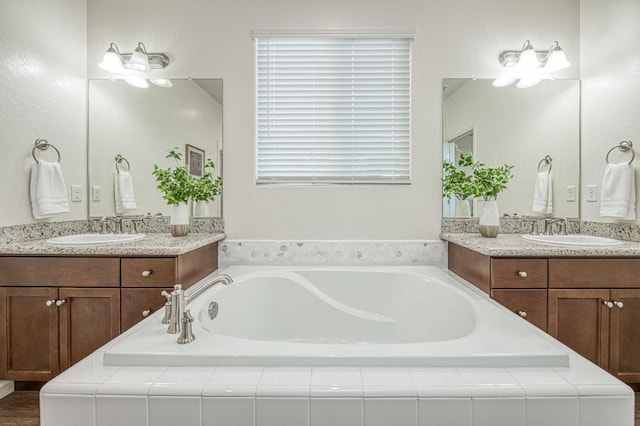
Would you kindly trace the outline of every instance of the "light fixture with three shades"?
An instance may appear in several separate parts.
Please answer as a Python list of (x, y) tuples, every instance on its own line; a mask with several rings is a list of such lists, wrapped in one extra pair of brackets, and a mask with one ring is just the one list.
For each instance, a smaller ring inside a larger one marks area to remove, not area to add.
[(522, 49), (518, 51), (502, 51), (499, 56), (499, 61), (506, 71), (505, 75), (494, 80), (493, 85), (497, 87), (505, 87), (517, 81), (516, 87), (523, 88), (531, 87), (537, 84), (544, 78), (551, 78), (551, 73), (562, 70), (569, 67), (570, 65), (563, 50), (557, 41), (547, 51), (538, 51), (534, 49), (529, 40), (525, 40)]
[[(115, 43), (110, 43), (110, 46), (105, 53), (102, 61), (98, 64), (100, 68), (113, 73), (122, 74), (128, 74), (133, 72), (146, 73), (150, 73), (154, 69), (164, 69), (169, 63), (169, 59), (167, 55), (163, 53), (148, 53), (144, 44), (141, 41), (132, 53), (121, 53)], [(147, 80), (148, 79), (133, 75), (128, 78), (124, 78), (126, 82), (134, 87), (145, 88), (149, 87)], [(149, 78), (148, 81), (157, 86), (162, 87), (171, 87), (172, 83), (169, 79), (161, 78)]]

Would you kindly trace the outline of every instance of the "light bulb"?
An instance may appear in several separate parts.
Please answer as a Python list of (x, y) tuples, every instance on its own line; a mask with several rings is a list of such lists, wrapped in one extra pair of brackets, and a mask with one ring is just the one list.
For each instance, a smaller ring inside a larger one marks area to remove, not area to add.
[(137, 71), (146, 72), (150, 72), (151, 68), (146, 50), (143, 44), (140, 42), (132, 54), (128, 64)]
[(537, 55), (533, 47), (527, 39), (524, 45), (517, 62), (514, 68), (520, 70), (529, 70), (534, 69), (540, 66), (541, 64), (537, 58)]
[(102, 61), (98, 64), (100, 68), (110, 72), (118, 73), (122, 73), (126, 72), (122, 62), (121, 57), (114, 47), (113, 43), (105, 53)]
[(141, 88), (148, 88), (149, 86), (148, 81), (147, 83), (146, 79), (140, 78), (128, 78), (130, 79), (125, 79), (125, 82), (130, 85), (134, 87)]
[(556, 41), (556, 46), (552, 47), (543, 70), (551, 72), (554, 71), (558, 71), (569, 67), (570, 63), (567, 61), (566, 56), (563, 50), (558, 46)]

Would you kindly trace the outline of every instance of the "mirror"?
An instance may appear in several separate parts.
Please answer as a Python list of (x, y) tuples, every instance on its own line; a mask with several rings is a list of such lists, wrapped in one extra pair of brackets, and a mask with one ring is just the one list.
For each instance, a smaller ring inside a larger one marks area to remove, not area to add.
[[(89, 87), (89, 201), (89, 217), (114, 216), (116, 212), (114, 188), (116, 177), (116, 156), (120, 155), (123, 159), (118, 163), (119, 170), (130, 171), (136, 209), (119, 210), (125, 215), (155, 214), (170, 215), (170, 207), (162, 197), (152, 173), (154, 163), (162, 168), (175, 167), (175, 160), (165, 158), (169, 150), (178, 147), (183, 156), (181, 165), (185, 165), (187, 149), (194, 154), (194, 159), (204, 152), (204, 158), (211, 158), (215, 164), (217, 176), (222, 174), (222, 117), (223, 103), (221, 79), (172, 79), (172, 87), (160, 87), (152, 85), (145, 89), (132, 87), (123, 80), (89, 80)], [(221, 195), (208, 205), (208, 212), (198, 216), (221, 217), (222, 199)]]
[[(543, 215), (532, 211), (533, 195), (539, 172), (548, 172), (549, 164), (543, 160), (547, 155), (551, 157), (553, 216), (579, 218), (579, 203), (578, 196), (580, 165), (580, 80), (544, 80), (538, 85), (524, 89), (511, 86), (498, 88), (493, 86), (491, 79), (443, 79), (443, 160), (457, 163), (460, 152), (472, 153), (474, 158), (494, 168), (504, 164), (513, 165), (514, 178), (510, 181), (506, 190), (499, 194), (497, 201), (501, 214), (524, 216)], [(443, 199), (443, 218), (456, 217), (457, 199)], [(477, 201), (472, 202), (472, 216), (478, 217)]]

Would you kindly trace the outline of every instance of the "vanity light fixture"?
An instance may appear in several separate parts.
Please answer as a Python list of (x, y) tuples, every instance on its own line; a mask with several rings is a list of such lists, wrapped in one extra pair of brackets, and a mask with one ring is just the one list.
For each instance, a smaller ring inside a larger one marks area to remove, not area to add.
[[(538, 83), (544, 78), (546, 74), (561, 70), (570, 66), (565, 54), (557, 41), (546, 51), (539, 51), (534, 49), (529, 40), (525, 40), (522, 49), (518, 51), (502, 51), (499, 56), (499, 61), (508, 73), (504, 76), (499, 78), (494, 81), (493, 85), (497, 87), (505, 87), (519, 79), (517, 87), (522, 88), (533, 86)], [(547, 74), (546, 78), (551, 78)]]
[(163, 53), (148, 53), (144, 44), (140, 41), (133, 53), (121, 53), (115, 43), (111, 43), (99, 65), (101, 68), (114, 73), (125, 73), (129, 70), (143, 72), (149, 72), (155, 69), (163, 69), (167, 67), (169, 63), (169, 59), (167, 55)]

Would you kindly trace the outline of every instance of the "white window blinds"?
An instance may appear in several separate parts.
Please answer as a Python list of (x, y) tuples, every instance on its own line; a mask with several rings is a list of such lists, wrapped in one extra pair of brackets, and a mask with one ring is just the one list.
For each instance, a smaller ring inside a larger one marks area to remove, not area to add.
[(256, 37), (257, 71), (257, 183), (409, 183), (410, 173), (411, 38), (279, 37)]

